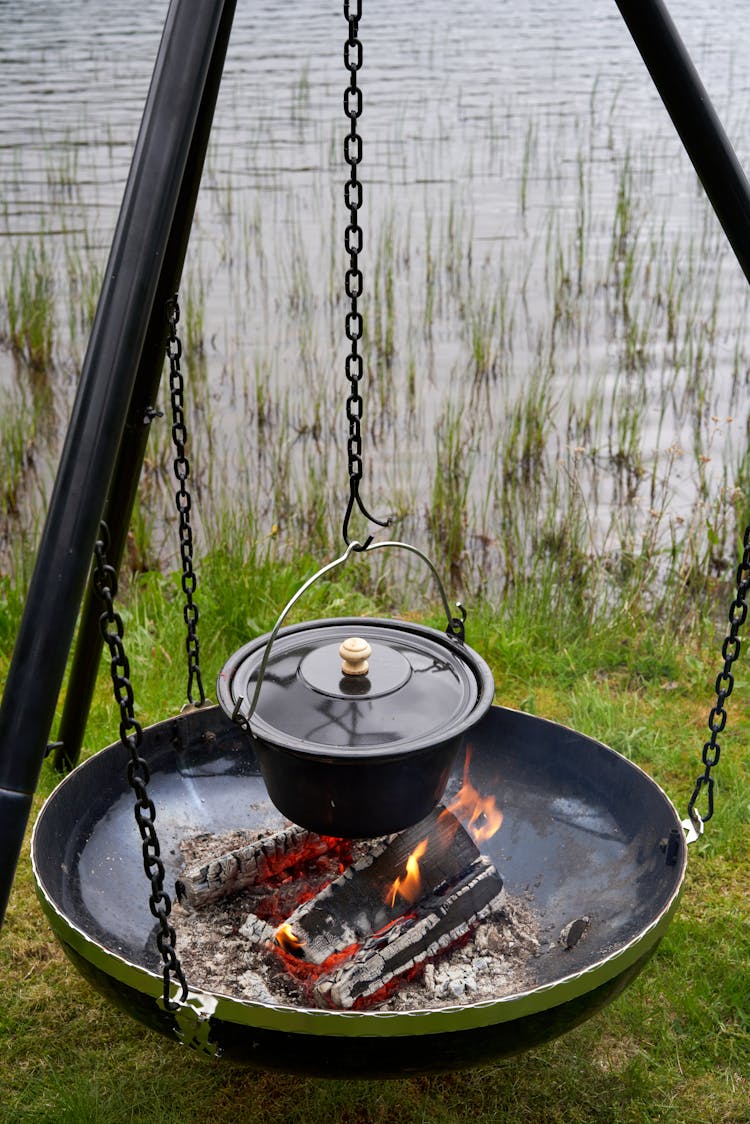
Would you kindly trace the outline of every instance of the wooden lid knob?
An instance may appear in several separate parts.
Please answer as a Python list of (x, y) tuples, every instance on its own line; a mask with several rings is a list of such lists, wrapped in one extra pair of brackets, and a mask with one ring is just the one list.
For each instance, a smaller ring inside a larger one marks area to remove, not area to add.
[(342, 659), (342, 674), (352, 676), (363, 676), (367, 674), (369, 669), (368, 660), (372, 652), (370, 644), (365, 640), (359, 637), (351, 637), (342, 642), (339, 648), (339, 654)]

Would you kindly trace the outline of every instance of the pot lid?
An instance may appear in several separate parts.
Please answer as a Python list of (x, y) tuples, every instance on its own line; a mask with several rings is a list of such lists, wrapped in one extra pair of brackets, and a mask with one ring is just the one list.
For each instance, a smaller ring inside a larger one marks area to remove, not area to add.
[[(494, 688), (491, 672), (482, 658), (466, 645), (434, 629), (404, 621), (363, 618), (344, 618), (303, 623), (280, 630), (271, 648), (249, 728), (257, 738), (286, 749), (315, 754), (397, 755), (444, 741), (475, 724), (491, 704)], [(227, 714), (234, 716), (239, 702), (239, 717), (248, 717), (268, 639), (263, 635), (233, 654), (220, 674), (217, 686), (218, 700)]]

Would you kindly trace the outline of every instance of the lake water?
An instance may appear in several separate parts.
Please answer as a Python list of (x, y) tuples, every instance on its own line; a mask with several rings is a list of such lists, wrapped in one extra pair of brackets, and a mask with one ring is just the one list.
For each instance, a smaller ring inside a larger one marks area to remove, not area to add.
[[(708, 533), (717, 539), (715, 565), (730, 548), (747, 440), (748, 392), (747, 286), (612, 0), (411, 5), (385, 0), (365, 7), (360, 32), (364, 47), (362, 115), (367, 343), (365, 490), (370, 507), (399, 513), (399, 536), (430, 544), (467, 579), (492, 563), (514, 565), (509, 539), (536, 544), (572, 512), (586, 517), (591, 549), (616, 554), (655, 534), (665, 544)], [(185, 273), (183, 299), (192, 389), (195, 481), (202, 500), (247, 510), (259, 530), (325, 549), (338, 524), (346, 490), (343, 444), (344, 355), (342, 155), (345, 21), (337, 3), (244, 3), (239, 1)], [(84, 352), (87, 327), (113, 231), (167, 6), (0, 0), (0, 298), (5, 325), (22, 260), (41, 253), (52, 284), (55, 318), (52, 370), (32, 376), (8, 345), (0, 351), (5, 420), (27, 429), (15, 497), (5, 518), (6, 547), (38, 522)], [(743, 0), (673, 0), (672, 13), (743, 164), (750, 165), (750, 55)], [(157, 529), (169, 504), (165, 426), (154, 437), (141, 506)]]

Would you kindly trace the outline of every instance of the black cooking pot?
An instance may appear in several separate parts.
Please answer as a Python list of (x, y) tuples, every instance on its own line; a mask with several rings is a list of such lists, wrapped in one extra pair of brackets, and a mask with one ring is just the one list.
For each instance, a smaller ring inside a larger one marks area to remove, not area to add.
[[(398, 831), (422, 819), (441, 798), (458, 751), (468, 731), (484, 716), (493, 701), (494, 683), (486, 662), (463, 642), (462, 622), (450, 617), (447, 633), (406, 621), (363, 618), (340, 618), (314, 621), (285, 628), (278, 627), (293, 603), (320, 575), (347, 558), (357, 544), (352, 544), (346, 554), (313, 576), (287, 606), (272, 632), (251, 642), (229, 657), (216, 684), (220, 707), (250, 734), (269, 795), (276, 807), (292, 821), (318, 833), (343, 837), (371, 837)], [(380, 543), (375, 546), (400, 546), (429, 559), (406, 544)]]

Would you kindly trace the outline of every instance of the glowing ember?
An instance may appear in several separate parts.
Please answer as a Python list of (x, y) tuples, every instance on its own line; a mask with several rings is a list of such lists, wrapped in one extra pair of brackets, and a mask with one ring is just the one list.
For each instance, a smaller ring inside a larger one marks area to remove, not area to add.
[(302, 947), (303, 943), (293, 932), (289, 924), (283, 922), (274, 933), (274, 941), (283, 951), (292, 956), (299, 957), (302, 955)]
[(455, 798), (446, 808), (443, 814), (450, 813), (459, 818), (477, 844), (481, 843), (491, 838), (503, 823), (503, 814), (497, 807), (494, 796), (482, 797), (469, 780), (469, 768), (472, 751), (468, 748), (464, 765), (462, 786)]
[(405, 866), (405, 878), (397, 877), (389, 889), (385, 900), (391, 907), (395, 906), (397, 897), (400, 897), (411, 905), (420, 897), (422, 890), (421, 877), (419, 867), (419, 861), (425, 854), (428, 843), (428, 838), (421, 840), (407, 858)]

